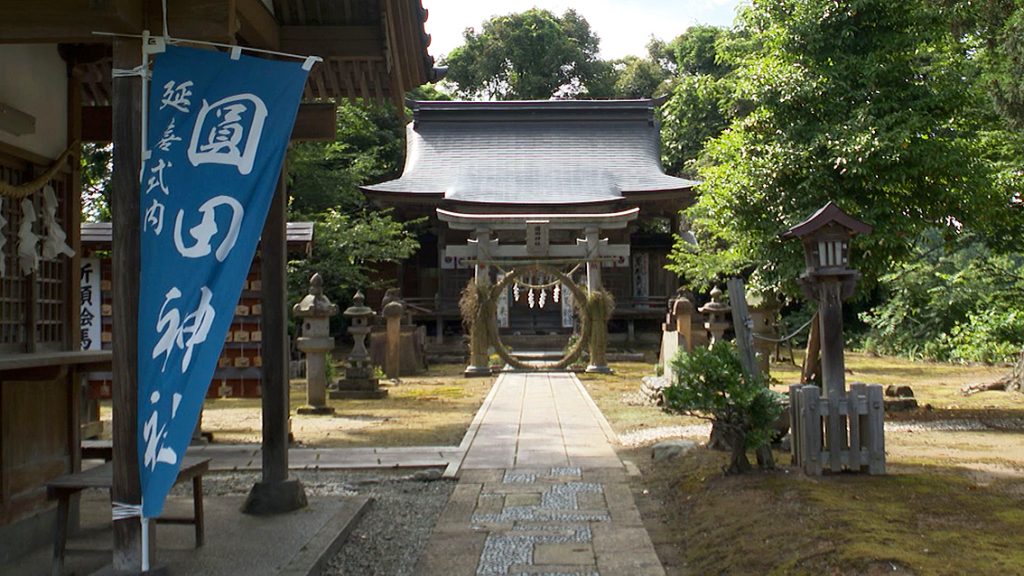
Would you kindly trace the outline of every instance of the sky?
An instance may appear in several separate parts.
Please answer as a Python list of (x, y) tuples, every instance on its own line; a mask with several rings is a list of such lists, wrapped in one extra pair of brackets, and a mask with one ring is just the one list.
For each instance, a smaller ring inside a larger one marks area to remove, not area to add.
[(733, 23), (738, 0), (422, 0), (423, 5), (430, 13), (425, 29), (433, 38), (428, 52), (436, 58), (446, 54), (462, 43), (463, 31), (468, 27), (480, 29), (482, 23), (494, 16), (520, 12), (536, 7), (549, 10), (560, 16), (566, 9), (572, 8), (584, 17), (601, 40), (601, 57), (605, 59), (617, 59), (629, 54), (641, 56), (646, 54), (646, 45), (652, 35), (666, 41), (673, 39), (694, 24), (728, 26)]

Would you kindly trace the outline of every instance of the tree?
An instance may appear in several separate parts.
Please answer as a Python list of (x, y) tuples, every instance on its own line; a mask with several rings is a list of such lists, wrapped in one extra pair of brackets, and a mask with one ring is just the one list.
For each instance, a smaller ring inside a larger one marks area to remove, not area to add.
[(778, 394), (770, 390), (760, 379), (745, 375), (733, 344), (719, 340), (711, 349), (697, 348), (690, 352), (681, 350), (671, 363), (676, 382), (663, 390), (665, 410), (710, 419), (730, 449), (731, 458), (727, 473), (733, 474), (748, 472), (751, 467), (746, 455), (747, 449), (758, 449), (758, 460), (762, 468), (772, 468), (774, 464), (768, 445), (775, 430), (775, 424), (783, 410)]
[[(399, 223), (386, 211), (377, 210), (370, 206), (358, 186), (382, 181), (396, 176), (404, 163), (404, 127), (390, 105), (379, 106), (345, 101), (337, 105), (337, 138), (332, 142), (306, 142), (295, 145), (289, 155), (288, 171), (291, 196), (289, 219), (294, 220), (310, 219), (315, 222), (313, 255), (310, 259), (290, 262), (290, 300), (295, 301), (307, 293), (309, 277), (316, 271), (323, 275), (326, 296), (345, 307), (356, 290), (385, 284), (372, 276), (375, 264), (408, 258), (418, 247), (413, 223)], [(421, 99), (436, 96), (436, 91), (426, 89), (413, 96)]]
[(781, 241), (777, 235), (830, 200), (876, 227), (873, 235), (856, 241), (854, 266), (863, 271), (869, 286), (895, 261), (906, 259), (920, 231), (933, 226), (950, 230), (1001, 217), (1012, 201), (991, 185), (993, 170), (983, 159), (974, 137), (980, 127), (970, 108), (970, 94), (964, 90), (964, 80), (973, 78), (967, 50), (949, 31), (947, 22), (925, 0), (836, 2), (829, 0), (756, 1), (741, 14), (740, 28), (750, 52), (729, 55), (735, 67), (736, 98), (750, 107), (705, 148), (700, 199), (688, 212), (700, 245), (699, 251), (680, 241), (672, 254), (672, 269), (703, 285), (720, 275), (757, 271), (751, 281), (758, 288), (796, 293), (795, 279), (802, 265), (802, 247)]
[(694, 179), (698, 174), (697, 159), (707, 142), (721, 134), (735, 115), (735, 108), (733, 100), (734, 82), (728, 76), (733, 68), (719, 56), (719, 50), (725, 49), (734, 36), (725, 29), (708, 26), (693, 26), (668, 44), (652, 42), (649, 48), (653, 56), (658, 53), (662, 62), (671, 61), (671, 68), (677, 75), (672, 81), (668, 90), (669, 97), (661, 109), (662, 124), (662, 161), (667, 172)]
[(891, 272), (882, 276), (879, 283), (884, 295), (881, 303), (862, 316), (872, 330), (865, 346), (879, 352), (932, 359), (978, 362), (1003, 362), (1015, 359), (1024, 343), (1024, 277), (1019, 272), (1024, 262), (1024, 255), (1019, 253), (1003, 254), (994, 252), (976, 235), (964, 233), (949, 240), (943, 238), (940, 230), (928, 229), (916, 242), (912, 258), (897, 264)]
[(584, 18), (570, 8), (560, 18), (549, 11), (535, 8), (522, 13), (494, 17), (484, 24), (480, 33), (469, 27), (464, 33), (465, 44), (451, 51), (444, 62), (448, 67), (447, 80), (461, 97), (505, 100), (524, 99), (548, 99), (555, 96), (574, 96), (588, 93), (589, 86), (605, 70), (597, 57), (599, 41)]
[(398, 173), (401, 169), (404, 157), (404, 129), (391, 106), (376, 106), (357, 104), (346, 101), (337, 105), (337, 136), (333, 142), (302, 142), (294, 145), (289, 156), (290, 218), (314, 218), (332, 208), (344, 212), (361, 210), (367, 201), (357, 187), (362, 184), (382, 181)]
[(661, 86), (668, 76), (660, 65), (652, 59), (633, 56), (627, 56), (611, 64), (615, 70), (614, 97), (618, 98), (635, 99), (650, 98), (657, 95)]

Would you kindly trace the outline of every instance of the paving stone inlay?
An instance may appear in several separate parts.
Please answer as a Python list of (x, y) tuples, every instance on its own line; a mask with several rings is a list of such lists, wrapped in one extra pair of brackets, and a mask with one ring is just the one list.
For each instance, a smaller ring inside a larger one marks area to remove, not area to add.
[(574, 374), (502, 374), (495, 383), (494, 401), (480, 409), (480, 427), (516, 431), (496, 441), (494, 435), (474, 436), (465, 453), (473, 465), (461, 467), (466, 470), (416, 571), (424, 576), (452, 576), (459, 574), (490, 576), (665, 576), (652, 545), (643, 530), (628, 484), (626, 471), (608, 441), (609, 435), (594, 432), (608, 426)]
[[(501, 482), (505, 485), (536, 485), (543, 490), (539, 504), (527, 506), (504, 506), (500, 513), (474, 513), (471, 518), (474, 524), (512, 524), (512, 530), (488, 534), (477, 570), (477, 576), (507, 576), (512, 566), (533, 566), (535, 544), (593, 543), (593, 535), (588, 522), (609, 522), (611, 517), (605, 510), (579, 511), (578, 495), (583, 494), (604, 494), (603, 486), (599, 483), (583, 482), (565, 479), (582, 477), (582, 470), (577, 467), (554, 467), (544, 474), (506, 471)], [(517, 572), (513, 574), (525, 576), (598, 576), (598, 572), (585, 570), (577, 572)]]

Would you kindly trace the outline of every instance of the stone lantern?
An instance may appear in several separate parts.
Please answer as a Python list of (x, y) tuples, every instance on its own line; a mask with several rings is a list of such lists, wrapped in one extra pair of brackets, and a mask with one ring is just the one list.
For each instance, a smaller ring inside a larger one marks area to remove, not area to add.
[(848, 215), (833, 202), (829, 202), (809, 218), (781, 234), (782, 239), (797, 238), (803, 243), (806, 269), (800, 276), (800, 282), (805, 296), (818, 302), (823, 386), (827, 397), (840, 397), (845, 391), (844, 346), (842, 316), (842, 300), (850, 297), (860, 276), (859, 272), (850, 268), (850, 239), (859, 234), (869, 234), (872, 230), (871, 226)]
[(722, 301), (722, 292), (717, 286), (712, 289), (710, 295), (712, 300), (697, 310), (707, 315), (707, 319), (703, 326), (710, 334), (709, 348), (724, 337), (724, 332), (732, 325), (727, 316), (731, 311), (730, 306)]
[(352, 336), (354, 341), (353, 349), (349, 357), (349, 364), (346, 370), (346, 377), (337, 383), (330, 393), (330, 397), (334, 399), (379, 399), (387, 396), (387, 391), (379, 388), (379, 380), (373, 376), (374, 372), (370, 362), (370, 356), (366, 347), (366, 339), (371, 331), (371, 321), (376, 314), (369, 307), (365, 306), (365, 297), (361, 292), (357, 292), (353, 298), (353, 304), (344, 311), (343, 315), (350, 321), (349, 332)]
[(335, 342), (329, 333), (329, 319), (338, 314), (338, 306), (330, 302), (323, 292), (323, 279), (317, 272), (310, 280), (310, 291), (292, 310), (294, 316), (303, 319), (301, 334), (296, 340), (296, 345), (306, 356), (307, 394), (307, 405), (297, 409), (298, 414), (311, 415), (328, 415), (334, 413), (334, 409), (326, 405), (326, 355), (333, 350)]

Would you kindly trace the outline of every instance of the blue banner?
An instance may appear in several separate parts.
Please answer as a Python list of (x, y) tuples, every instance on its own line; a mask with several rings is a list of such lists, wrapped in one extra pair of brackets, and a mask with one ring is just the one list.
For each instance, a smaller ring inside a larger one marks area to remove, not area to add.
[(283, 62), (197, 49), (169, 46), (154, 62), (148, 111), (148, 157), (144, 163), (141, 183), (141, 254), (138, 356), (139, 401), (138, 430), (143, 517), (159, 517), (189, 444), (233, 316), (276, 187), (308, 71), (301, 62)]

